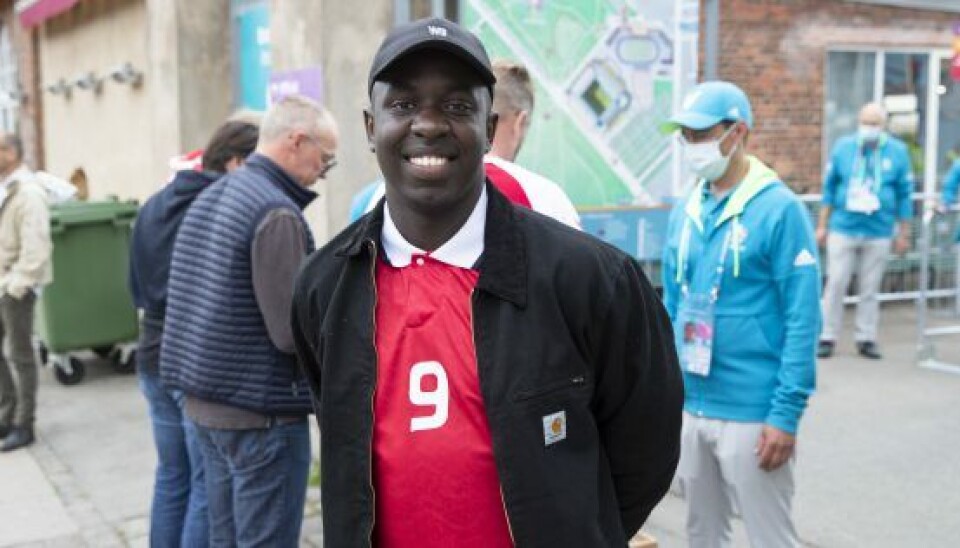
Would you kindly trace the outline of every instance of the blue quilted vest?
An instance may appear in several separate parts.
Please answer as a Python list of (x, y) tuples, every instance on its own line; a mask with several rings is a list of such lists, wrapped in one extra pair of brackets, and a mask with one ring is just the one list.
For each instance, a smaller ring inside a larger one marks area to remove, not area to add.
[(312, 252), (314, 245), (301, 212), (317, 195), (297, 184), (291, 177), (268, 158), (255, 154), (240, 168), (209, 187), (194, 201), (184, 219), (174, 245), (167, 299), (166, 319), (160, 361), (161, 376), (165, 384), (200, 399), (234, 406), (269, 415), (293, 415), (310, 413), (312, 409), (309, 391), (292, 355), (281, 352), (272, 344), (256, 299), (252, 279), (251, 248), (256, 228), (268, 213), (279, 208), (293, 211), (300, 217), (307, 235), (307, 251)]

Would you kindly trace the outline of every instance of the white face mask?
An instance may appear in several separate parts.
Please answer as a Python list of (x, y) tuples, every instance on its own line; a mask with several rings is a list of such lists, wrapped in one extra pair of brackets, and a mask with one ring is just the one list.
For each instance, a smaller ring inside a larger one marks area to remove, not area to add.
[(719, 144), (731, 133), (736, 126), (731, 126), (718, 140), (701, 143), (690, 143), (681, 137), (685, 160), (692, 171), (699, 177), (711, 182), (716, 180), (723, 176), (727, 169), (732, 156), (739, 144), (735, 145), (727, 156), (723, 155)]
[(860, 125), (858, 129), (858, 134), (861, 140), (865, 142), (876, 142), (880, 137), (883, 131), (881, 127), (869, 125)]

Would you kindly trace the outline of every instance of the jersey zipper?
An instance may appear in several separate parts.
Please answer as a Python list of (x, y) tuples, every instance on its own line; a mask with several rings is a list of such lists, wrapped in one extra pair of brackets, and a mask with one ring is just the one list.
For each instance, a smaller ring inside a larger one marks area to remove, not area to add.
[(372, 496), (371, 522), (368, 534), (368, 545), (372, 548), (376, 517), (376, 494), (373, 477), (374, 444), (375, 414), (375, 400), (378, 378), (379, 357), (376, 345), (376, 332), (377, 328), (376, 315), (378, 297), (376, 281), (376, 269), (378, 253), (376, 241), (368, 240), (369, 248), (372, 253), (372, 261), (370, 270), (373, 294), (373, 303), (371, 319), (373, 329), (371, 334), (375, 360), (373, 370), (373, 386), (370, 397), (371, 421), (371, 430), (369, 440), (369, 471), (368, 480)]
[[(471, 303), (470, 312), (470, 322), (471, 334), (474, 344), (475, 359), (477, 364), (478, 380), (481, 391), (481, 398), (483, 394), (482, 380), (480, 374), (480, 364), (479, 347), (474, 319), (475, 315), (475, 307), (477, 303), (477, 296), (476, 289), (471, 289), (470, 298)], [(512, 546), (516, 546), (516, 543), (510, 518), (506, 505), (502, 482), (500, 482), (498, 477), (500, 496), (505, 519), (507, 524)], [(491, 429), (491, 447), (495, 450), (493, 443), (492, 426)], [(494, 453), (495, 465), (496, 463), (496, 456)], [(484, 402), (485, 407), (487, 402)]]

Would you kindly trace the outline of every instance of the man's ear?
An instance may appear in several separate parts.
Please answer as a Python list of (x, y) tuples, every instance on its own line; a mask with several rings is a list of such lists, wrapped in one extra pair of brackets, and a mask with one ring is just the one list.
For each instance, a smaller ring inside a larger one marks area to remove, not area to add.
[(517, 131), (522, 133), (529, 126), (530, 118), (529, 111), (521, 110), (516, 113), (514, 124)]
[(490, 113), (487, 119), (487, 145), (486, 150), (489, 151), (492, 145), (497, 128), (498, 124), (499, 116), (496, 112), (490, 112)]
[(738, 128), (737, 131), (740, 137), (741, 146), (745, 146), (747, 144), (750, 132), (750, 130), (746, 123), (741, 121), (737, 123)]
[(367, 137), (367, 141), (371, 152), (375, 152), (375, 143), (374, 139), (375, 131), (375, 122), (374, 117), (369, 110), (365, 109), (363, 112), (365, 129)]
[(514, 122), (514, 130), (516, 135), (519, 136), (520, 141), (522, 142), (524, 138), (530, 122), (529, 112), (525, 110), (521, 110), (516, 114)]

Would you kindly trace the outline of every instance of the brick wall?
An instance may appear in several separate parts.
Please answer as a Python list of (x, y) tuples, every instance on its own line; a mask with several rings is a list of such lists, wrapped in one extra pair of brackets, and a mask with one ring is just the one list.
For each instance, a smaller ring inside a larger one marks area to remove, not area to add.
[(869, 5), (835, 0), (720, 0), (720, 53), (718, 63), (719, 78), (737, 82), (751, 98), (755, 112), (756, 125), (751, 142), (751, 150), (770, 164), (797, 190), (815, 192), (820, 188), (825, 61), (827, 49), (842, 46), (949, 48), (952, 40), (951, 24), (959, 14)]

